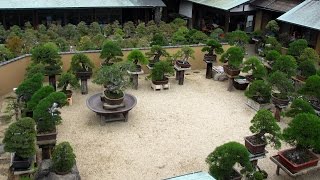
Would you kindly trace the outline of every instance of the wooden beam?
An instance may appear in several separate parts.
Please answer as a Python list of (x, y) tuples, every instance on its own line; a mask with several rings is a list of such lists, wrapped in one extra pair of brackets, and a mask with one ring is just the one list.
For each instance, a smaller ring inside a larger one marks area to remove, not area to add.
[(315, 49), (320, 55), (320, 31), (318, 31), (318, 35)]
[(230, 12), (228, 11), (226, 11), (225, 16), (225, 22), (224, 31), (226, 34), (229, 30), (230, 16)]

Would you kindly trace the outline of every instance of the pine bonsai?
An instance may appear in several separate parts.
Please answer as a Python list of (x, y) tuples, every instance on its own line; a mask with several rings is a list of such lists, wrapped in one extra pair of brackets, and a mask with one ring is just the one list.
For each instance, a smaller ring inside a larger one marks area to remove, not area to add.
[(133, 50), (129, 53), (127, 59), (129, 60), (127, 61), (133, 62), (138, 68), (138, 63), (142, 65), (145, 64), (149, 63), (148, 62), (147, 58), (145, 56), (140, 50), (136, 49), (134, 50)]
[(92, 70), (94, 67), (94, 65), (87, 55), (86, 55), (83, 53), (77, 53), (72, 57), (71, 64), (69, 71), (70, 71), (75, 74), (78, 72), (87, 72), (92, 71)]
[(161, 33), (157, 33), (155, 34), (154, 34), (151, 40), (150, 46), (158, 45), (159, 46), (167, 46), (168, 44), (168, 42), (165, 36)]
[(39, 89), (42, 87), (42, 83), (44, 78), (42, 74), (38, 73), (29, 78), (30, 79), (25, 79), (18, 87), (16, 91), (16, 93), (18, 96), (23, 98), (23, 101), (27, 103), (31, 98), (34, 93)]
[(25, 79), (31, 78), (34, 75), (38, 73), (42, 74), (44, 77), (45, 73), (45, 66), (42, 64), (37, 64), (31, 63), (27, 68), (26, 70)]
[(271, 62), (272, 63), (273, 63), (278, 59), (282, 56), (281, 55), (278, 51), (274, 50), (271, 50), (267, 52), (266, 56), (266, 60)]
[(106, 65), (111, 65), (115, 62), (119, 62), (123, 60), (118, 56), (123, 56), (122, 50), (121, 50), (120, 46), (116, 43), (112, 41), (109, 40), (105, 42), (102, 48), (101, 55), (100, 53), (100, 58), (104, 59), (103, 63), (101, 64)]
[(161, 81), (166, 79), (165, 74), (173, 74), (174, 72), (174, 70), (170, 63), (166, 61), (160, 61), (156, 63), (155, 64), (152, 70), (151, 75), (152, 81)]
[(307, 113), (316, 115), (315, 111), (309, 102), (306, 101), (300, 98), (298, 98), (294, 100), (290, 106), (290, 108), (286, 113), (285, 115), (289, 117), (294, 117), (299, 114), (303, 113)]
[(67, 95), (67, 87), (70, 85), (73, 89), (77, 89), (80, 88), (80, 85), (78, 80), (75, 75), (69, 72), (65, 72), (64, 74), (63, 72), (58, 80), (59, 81), (58, 85), (58, 88), (62, 88), (62, 92), (66, 93)]
[(304, 85), (298, 92), (309, 97), (309, 98), (317, 101), (320, 102), (320, 90), (319, 92), (320, 86), (320, 76), (318, 75), (314, 75), (312, 76), (311, 76), (307, 79), (305, 84)]
[(38, 90), (32, 95), (31, 100), (27, 103), (27, 107), (29, 111), (30, 110), (33, 111), (41, 100), (48, 96), (50, 94), (54, 92), (54, 90), (52, 86), (45, 86), (43, 87)]
[(214, 39), (210, 39), (206, 42), (206, 46), (202, 48), (202, 52), (207, 52), (208, 57), (209, 56), (212, 56), (216, 54), (222, 54), (224, 51), (221, 44), (216, 40)]
[(297, 75), (299, 75), (303, 77), (305, 79), (306, 79), (311, 76), (316, 74), (317, 71), (315, 65), (313, 64), (315, 63), (310, 60), (306, 60), (304, 61), (299, 63), (298, 68), (297, 67), (298, 72)]
[(267, 70), (262, 63), (258, 58), (253, 56), (254, 57), (251, 57), (243, 63), (242, 71), (248, 73), (246, 72), (252, 71), (252, 75), (254, 79), (260, 79), (264, 78), (267, 74)]
[(249, 40), (249, 37), (246, 33), (246, 32), (239, 30), (235, 30), (237, 31), (233, 31), (226, 34), (226, 38), (229, 44), (233, 46), (233, 45), (241, 47), (244, 49), (245, 44), (247, 44)]
[(308, 42), (304, 39), (299, 39), (289, 44), (288, 53), (288, 55), (291, 55), (297, 58), (299, 58), (304, 51), (308, 46)]
[(161, 56), (167, 57), (170, 55), (167, 52), (162, 46), (158, 45), (153, 45), (150, 50), (151, 51), (146, 53), (146, 54), (148, 58), (153, 57), (152, 63), (156, 63), (160, 61)]
[(76, 162), (75, 157), (76, 159), (76, 157), (71, 146), (68, 142), (63, 142), (59, 144), (55, 147), (55, 148), (52, 155), (53, 166), (53, 170), (59, 174), (65, 174), (71, 171)]
[(245, 94), (248, 98), (252, 99), (257, 102), (261, 104), (268, 103), (270, 102), (271, 96), (271, 86), (263, 81), (264, 80), (256, 80), (251, 83), (251, 84), (245, 92)]
[(297, 66), (297, 65), (296, 61), (294, 57), (289, 55), (282, 55), (284, 56), (280, 56), (275, 62), (272, 67), (273, 71), (280, 71), (286, 74), (288, 78), (290, 78), (296, 74)]
[(264, 53), (265, 52), (267, 53), (269, 51), (274, 50), (280, 53), (281, 53), (281, 47), (282, 49), (281, 43), (279, 43), (277, 39), (274, 37), (267, 37), (265, 41)]
[(183, 46), (179, 52), (183, 58), (182, 59), (183, 64), (187, 64), (189, 59), (192, 58), (190, 59), (194, 59), (194, 51), (191, 47), (187, 46)]
[(302, 53), (298, 59), (299, 59), (298, 63), (306, 61), (310, 61), (314, 63), (318, 63), (320, 62), (320, 58), (318, 53), (312, 48), (307, 47), (307, 48), (304, 49)]
[(280, 28), (278, 24), (275, 20), (272, 20), (268, 22), (265, 28), (267, 32), (267, 34), (272, 35), (273, 35), (273, 36), (279, 32)]
[(282, 99), (288, 99), (290, 94), (294, 92), (294, 87), (292, 82), (287, 76), (285, 73), (278, 71), (276, 71), (270, 75), (269, 80), (270, 84), (276, 88), (279, 92), (274, 94), (277, 98)]
[(244, 50), (238, 47), (230, 47), (222, 56), (220, 61), (225, 62), (227, 61), (230, 68), (235, 69), (239, 69), (243, 61), (244, 55)]

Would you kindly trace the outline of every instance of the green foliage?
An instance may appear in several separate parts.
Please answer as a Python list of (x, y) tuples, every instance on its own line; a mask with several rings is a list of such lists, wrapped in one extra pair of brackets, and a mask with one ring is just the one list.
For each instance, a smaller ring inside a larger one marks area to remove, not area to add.
[(93, 63), (86, 54), (82, 53), (78, 53), (74, 55), (73, 56), (71, 60), (71, 65), (69, 71), (70, 71), (75, 74), (75, 73), (80, 72), (85, 72), (92, 71), (93, 67), (94, 69), (94, 65)]
[(101, 28), (99, 24), (100, 23), (94, 22), (92, 22), (89, 27), (89, 35), (92, 37), (98, 34), (101, 34), (102, 30), (101, 32)]
[(269, 110), (265, 110), (263, 109), (258, 111), (251, 121), (250, 131), (255, 134), (264, 141), (277, 149), (281, 148), (281, 129), (276, 122), (276, 120), (273, 115)]
[(0, 63), (4, 61), (5, 61), (9, 60), (15, 57), (14, 56), (13, 54), (9, 49), (2, 45), (0, 45)]
[(289, 44), (288, 53), (287, 51), (288, 55), (291, 55), (297, 58), (301, 55), (308, 46), (308, 42), (304, 39), (299, 39)]
[(252, 74), (255, 79), (260, 79), (264, 78), (267, 74), (267, 70), (266, 69), (262, 63), (257, 57), (253, 56), (254, 57), (251, 57), (242, 64), (244, 65), (242, 69), (243, 72), (247, 72), (252, 71)]
[(252, 171), (252, 166), (249, 160), (249, 153), (247, 149), (241, 144), (237, 142), (228, 142), (218, 147), (211, 153), (210, 153), (206, 159), (206, 161), (209, 165), (209, 170), (210, 174), (216, 178), (218, 180), (222, 180), (229, 179), (232, 174), (233, 170), (233, 166), (237, 163), (238, 163), (243, 167), (245, 172), (249, 172)]
[(4, 150), (7, 152), (15, 152), (17, 156), (21, 157), (22, 158), (28, 158), (33, 156), (36, 152), (35, 143), (36, 136), (35, 127), (35, 123), (33, 119), (31, 118), (25, 117), (27, 118), (22, 118), (19, 120), (11, 124), (5, 133), (4, 138), (2, 142), (4, 143)]
[(300, 62), (297, 69), (298, 70), (298, 74), (304, 77), (308, 78), (310, 76), (315, 75), (317, 71), (315, 65), (313, 64), (315, 63), (310, 60), (305, 60), (307, 61)]
[(140, 38), (144, 37), (144, 36), (148, 35), (147, 32), (147, 30), (145, 26), (145, 23), (139, 23), (137, 26), (135, 31), (137, 36)]
[(319, 54), (312, 48), (307, 47), (307, 48), (304, 49), (302, 53), (298, 59), (299, 59), (299, 62), (310, 61), (314, 63), (318, 63), (320, 60)]
[(167, 52), (162, 46), (158, 45), (153, 45), (150, 50), (151, 51), (146, 53), (146, 54), (148, 58), (153, 57), (153, 61), (154, 63), (160, 61), (160, 57), (162, 56), (166, 57), (169, 56), (169, 52), (168, 54)]
[(218, 54), (222, 54), (224, 51), (221, 44), (216, 40), (214, 39), (210, 39), (206, 42), (206, 46), (202, 48), (202, 52), (207, 52), (208, 55), (214, 55), (215, 53)]
[(132, 21), (129, 21), (125, 22), (123, 26), (123, 30), (125, 34), (125, 37), (131, 37), (133, 36), (135, 32), (134, 33), (135, 29), (135, 26), (133, 22)]
[(226, 35), (226, 40), (227, 40), (229, 44), (233, 46), (234, 45), (242, 47), (249, 42), (249, 37), (246, 33), (246, 32), (239, 30), (235, 30), (237, 31), (228, 32)]
[(173, 66), (168, 62), (166, 61), (160, 61), (156, 63), (155, 63), (153, 68), (151, 72), (151, 77), (153, 81), (160, 81), (165, 79), (165, 74), (173, 74), (174, 72)]
[(105, 42), (102, 48), (101, 55), (100, 53), (100, 58), (104, 59), (103, 65), (104, 64), (106, 64), (107, 65), (114, 62), (118, 62), (122, 60), (119, 56), (123, 56), (123, 55), (122, 51), (120, 47), (117, 43), (108, 40), (108, 41)]
[(180, 18), (176, 18), (171, 22), (171, 26), (174, 27), (172, 28), (176, 30), (180, 28), (181, 27), (186, 27), (187, 23), (186, 20), (184, 20)]
[(129, 53), (127, 58), (128, 60), (129, 61), (134, 63), (135, 64), (146, 64), (148, 63), (148, 59), (145, 56), (140, 50), (136, 49), (134, 50), (133, 50)]
[(192, 34), (191, 39), (190, 37), (189, 42), (190, 44), (194, 44), (205, 43), (207, 41), (208, 37), (206, 34), (201, 31), (196, 31), (196, 32)]
[(210, 35), (210, 38), (220, 41), (221, 41), (221, 35), (225, 34), (224, 33), (224, 32), (221, 28), (217, 28), (213, 30)]
[(271, 86), (263, 81), (264, 80), (256, 80), (251, 83), (251, 84), (245, 92), (245, 95), (249, 98), (254, 100), (259, 103), (269, 103), (271, 98)]
[(68, 142), (61, 142), (63, 143), (59, 143), (55, 148), (52, 155), (53, 168), (55, 172), (61, 173), (61, 172), (65, 173), (70, 172), (74, 165), (75, 165), (76, 161), (75, 159), (76, 157), (71, 146)]
[(78, 41), (79, 37), (79, 32), (78, 34), (77, 27), (75, 25), (71, 24), (68, 24), (64, 26), (62, 30), (63, 35), (66, 39), (68, 41), (72, 44)]
[(180, 27), (173, 35), (172, 37), (172, 41), (174, 44), (181, 45), (186, 44), (188, 41), (187, 37), (186, 39), (186, 35), (187, 35), (189, 31), (188, 28), (184, 27)]
[(63, 73), (62, 73), (58, 80), (59, 81), (58, 84), (58, 88), (62, 88), (62, 92), (66, 92), (67, 90), (68, 85), (70, 85), (73, 89), (77, 89), (80, 88), (80, 85), (78, 80), (75, 75), (69, 72), (65, 72)]
[(59, 37), (55, 39), (54, 43), (56, 44), (58, 48), (61, 52), (65, 52), (69, 51), (69, 45), (65, 38), (61, 37)]
[(277, 72), (272, 73), (268, 79), (272, 86), (274, 86), (279, 92), (278, 94), (277, 92), (277, 97), (281, 99), (288, 99), (289, 94), (293, 92), (294, 92), (294, 87), (292, 82), (285, 73), (279, 71), (275, 71)]
[(285, 115), (289, 117), (294, 117), (299, 114), (303, 113), (307, 113), (316, 115), (315, 111), (309, 102), (306, 101), (300, 98), (298, 98), (294, 100), (290, 106), (290, 108), (286, 113)]
[(154, 34), (151, 40), (150, 46), (158, 45), (161, 46), (167, 46), (168, 44), (168, 42), (165, 36), (161, 33), (157, 33), (155, 34)]
[(266, 40), (265, 45), (264, 52), (268, 52), (272, 50), (275, 50), (279, 52), (280, 54), (281, 52), (282, 45), (277, 41), (278, 40), (274, 37), (268, 37)]
[(244, 56), (244, 52), (242, 48), (235, 46), (236, 47), (231, 47), (221, 56), (221, 60), (219, 60), (223, 62), (228, 61), (229, 66), (234, 69), (239, 69), (241, 64), (242, 64)]
[(85, 36), (81, 37), (81, 38), (78, 44), (77, 49), (81, 51), (93, 50), (97, 49), (97, 48), (93, 41), (92, 42), (92, 38), (89, 36)]
[(100, 34), (98, 34), (94, 36), (93, 35), (92, 41), (97, 49), (101, 49), (103, 45), (104, 41), (105, 43), (105, 39), (104, 35), (103, 35), (99, 33)]
[(185, 62), (187, 62), (191, 57), (191, 59), (195, 59), (194, 55), (194, 51), (191, 47), (187, 46), (183, 46), (177, 53), (178, 56), (182, 57), (182, 61)]
[(55, 91), (53, 87), (51, 86), (45, 86), (43, 87), (38, 90), (32, 95), (31, 99), (27, 104), (27, 108), (32, 111), (35, 109), (39, 102), (50, 94), (54, 92)]
[(265, 28), (266, 30), (272, 33), (278, 33), (280, 29), (280, 28), (278, 24), (275, 20), (272, 20), (268, 22)]
[(38, 73), (43, 74), (41, 75), (45, 75), (45, 66), (42, 64), (41, 63), (37, 64), (31, 63), (27, 68), (26, 70), (25, 79), (31, 78), (34, 75)]
[(280, 71), (286, 74), (288, 78), (289, 77), (294, 76), (296, 73), (297, 68), (297, 64), (295, 58), (293, 56), (287, 55), (282, 55), (276, 60), (272, 67), (273, 71)]
[(319, 132), (320, 124), (320, 119), (318, 116), (311, 114), (306, 113), (303, 113), (296, 115), (293, 120), (289, 123), (287, 128), (284, 129), (283, 134), (284, 140), (288, 143), (293, 146), (295, 146), (298, 148), (306, 148), (304, 149), (314, 148), (319, 149), (320, 143), (320, 130)]
[(79, 22), (76, 28), (77, 28), (77, 30), (81, 37), (84, 36), (88, 35), (89, 31), (89, 29), (85, 22), (81, 21), (82, 22)]
[(307, 79), (305, 84), (304, 85), (299, 91), (299, 93), (312, 97), (317, 98), (319, 101), (320, 99), (320, 76), (318, 75), (314, 75), (312, 76), (311, 76)]
[(24, 80), (18, 87), (16, 91), (16, 94), (23, 97), (24, 102), (28, 102), (31, 98), (34, 93), (43, 86), (42, 85), (42, 84), (44, 77), (42, 74), (38, 73), (29, 78)]
[(46, 97), (41, 100), (40, 101), (34, 110), (33, 115), (33, 119), (36, 121), (37, 125), (37, 129), (38, 133), (40, 133), (51, 132), (55, 130), (55, 125), (61, 122), (61, 117), (59, 112), (56, 113), (58, 114), (53, 115), (49, 112), (49, 108), (51, 108), (53, 104), (54, 103), (58, 103), (59, 107), (63, 107), (67, 102), (67, 98), (65, 94), (66, 93), (58, 92), (53, 92)]
[(14, 35), (12, 36), (8, 36), (8, 38), (6, 40), (6, 45), (5, 45), (10, 51), (11, 52), (16, 56), (20, 55), (22, 51), (23, 45), (23, 40), (18, 36)]
[(271, 50), (269, 51), (268, 51), (266, 55), (266, 59), (269, 61), (274, 62), (279, 58), (280, 58), (281, 54), (277, 51), (275, 50)]

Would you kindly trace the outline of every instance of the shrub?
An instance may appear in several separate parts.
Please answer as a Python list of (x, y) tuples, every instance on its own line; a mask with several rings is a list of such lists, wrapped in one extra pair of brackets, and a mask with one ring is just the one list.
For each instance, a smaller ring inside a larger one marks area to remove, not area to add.
[(239, 69), (241, 64), (242, 64), (244, 56), (244, 50), (238, 47), (231, 47), (222, 55), (221, 60), (223, 62), (228, 61), (228, 64), (231, 68), (235, 69)]
[(288, 53), (287, 51), (288, 55), (291, 55), (297, 58), (299, 57), (308, 46), (308, 42), (304, 39), (299, 39), (289, 44)]
[(27, 103), (27, 107), (28, 109), (33, 111), (36, 107), (39, 102), (53, 92), (54, 92), (54, 88), (51, 86), (45, 86), (43, 87), (38, 90), (32, 95), (31, 100)]
[(317, 52), (312, 48), (306, 47), (308, 48), (305, 48), (299, 58), (299, 62), (310, 61), (314, 63), (318, 63), (320, 60), (320, 58)]
[(59, 173), (66, 173), (70, 172), (74, 165), (75, 165), (76, 161), (75, 159), (76, 157), (71, 146), (68, 142), (63, 142), (59, 144), (55, 147), (55, 148), (52, 155), (53, 168), (55, 172)]
[(274, 34), (279, 32), (280, 28), (278, 24), (275, 20), (272, 20), (268, 22), (265, 28), (266, 30)]
[(249, 36), (246, 33), (246, 32), (239, 30), (235, 30), (237, 31), (233, 31), (226, 34), (226, 40), (227, 40), (229, 44), (233, 46), (234, 45), (242, 47), (246, 44), (247, 44), (249, 40)]
[(36, 133), (34, 127), (35, 127), (35, 123), (33, 119), (31, 118), (25, 117), (27, 118), (22, 118), (19, 120), (11, 124), (7, 130), (6, 130), (3, 141), (4, 145), (4, 150), (7, 152), (15, 152), (17, 157), (18, 156), (22, 158), (28, 158), (33, 156), (36, 152), (35, 141), (36, 137)]
[(61, 37), (57, 37), (59, 38), (55, 39), (54, 43), (55, 43), (61, 52), (66, 52), (70, 50), (69, 45), (65, 38)]
[(31, 78), (34, 75), (39, 73), (43, 75), (44, 77), (45, 73), (45, 66), (42, 64), (41, 63), (37, 64), (31, 63), (27, 68), (26, 70), (25, 79)]
[(85, 22), (84, 21), (80, 21), (82, 22), (79, 22), (76, 28), (78, 32), (81, 37), (84, 36), (88, 35), (89, 29)]
[(259, 103), (263, 104), (264, 103), (269, 103), (271, 98), (271, 86), (263, 81), (264, 80), (256, 80), (251, 83), (251, 84), (245, 92), (245, 95), (249, 98), (254, 100)]
[(320, 90), (319, 92), (320, 86), (320, 76), (316, 75), (312, 75), (314, 76), (311, 76), (307, 79), (305, 84), (304, 85), (299, 91), (299, 93), (312, 97), (316, 98), (316, 99), (320, 100)]
[(299, 114), (303, 113), (307, 113), (316, 115), (315, 111), (309, 102), (306, 101), (300, 98), (298, 98), (294, 100), (290, 106), (290, 109), (286, 112), (286, 116), (290, 117), (294, 117)]
[(184, 27), (181, 27), (173, 34), (172, 39), (173, 43), (179, 45), (187, 44), (188, 40), (186, 37), (186, 35), (187, 35), (189, 31), (188, 28)]
[(27, 79), (24, 80), (18, 87), (16, 91), (16, 94), (23, 97), (24, 102), (28, 102), (31, 98), (34, 93), (43, 86), (42, 85), (42, 84), (44, 77), (42, 74), (39, 73), (34, 75), (31, 78)]
[(207, 41), (208, 37), (206, 34), (200, 31), (196, 31), (196, 32), (192, 34), (189, 40), (190, 43), (193, 44), (205, 43)]
[(85, 72), (90, 71), (94, 68), (94, 65), (87, 55), (86, 55), (83, 53), (78, 53), (74, 55), (73, 56), (71, 60), (71, 65), (69, 70), (73, 73), (81, 72)]
[(65, 72), (63, 73), (62, 73), (58, 80), (59, 81), (58, 86), (58, 88), (62, 88), (62, 92), (66, 92), (67, 90), (68, 85), (70, 85), (73, 89), (77, 89), (80, 88), (80, 85), (78, 80), (75, 75), (69, 72)]
[(105, 39), (104, 35), (100, 34), (98, 34), (92, 37), (92, 42), (96, 48), (97, 49), (101, 49), (103, 45), (104, 41), (105, 43)]
[(100, 58), (104, 59), (103, 64), (109, 65), (110, 64), (114, 62), (118, 62), (122, 60), (119, 56), (123, 56), (122, 50), (121, 49), (119, 45), (112, 41), (106, 41), (103, 46), (102, 49), (100, 56)]
[(93, 42), (91, 37), (89, 36), (85, 36), (81, 37), (81, 38), (78, 44), (77, 49), (81, 51), (94, 50), (99, 48), (93, 43)]
[(154, 34), (151, 40), (150, 46), (158, 45), (161, 46), (167, 46), (168, 44), (168, 42), (165, 36), (161, 33), (157, 33), (155, 34)]
[(207, 52), (208, 55), (214, 55), (215, 53), (218, 54), (222, 54), (224, 51), (221, 44), (217, 41), (214, 39), (210, 39), (206, 42), (206, 46), (202, 48), (202, 52)]
[(261, 79), (267, 75), (267, 71), (263, 64), (262, 63), (258, 58), (253, 56), (254, 57), (251, 57), (243, 63), (244, 65), (242, 69), (243, 72), (247, 72), (252, 71), (252, 74), (255, 79)]
[(128, 55), (127, 59), (135, 64), (139, 64), (137, 63), (143, 64), (147, 64), (148, 62), (148, 61), (145, 56), (140, 50), (136, 49), (134, 50), (132, 50)]
[(210, 38), (220, 41), (222, 40), (221, 37), (222, 34), (223, 36), (224, 32), (221, 28), (217, 28), (213, 30), (210, 35)]
[(276, 120), (273, 115), (269, 110), (264, 110), (264, 109), (258, 111), (251, 121), (250, 131), (256, 134), (256, 136), (277, 149), (281, 148), (281, 129), (276, 122)]
[(125, 37), (132, 37), (134, 35), (135, 31), (135, 26), (133, 22), (132, 21), (128, 21), (124, 23), (123, 28), (124, 34), (125, 32)]
[(174, 72), (174, 70), (170, 63), (166, 61), (160, 61), (156, 63), (155, 64), (153, 68), (151, 73), (151, 77), (153, 81), (160, 81), (165, 79), (165, 74), (173, 74)]
[(278, 98), (283, 99), (288, 99), (289, 94), (293, 92), (294, 92), (294, 87), (292, 82), (291, 79), (288, 79), (287, 75), (282, 72), (278, 71), (277, 71), (273, 73), (272, 73), (269, 78), (269, 82), (270, 82), (272, 86), (276, 87), (276, 89), (280, 92), (275, 94)]
[(272, 67), (273, 71), (280, 71), (286, 74), (289, 78), (295, 75), (296, 73), (297, 68), (297, 64), (295, 58), (293, 56), (287, 55), (282, 55), (276, 60)]
[(280, 58), (281, 54), (277, 51), (275, 50), (271, 50), (269, 51), (268, 51), (266, 55), (266, 59), (269, 61), (274, 62), (279, 58)]
[(320, 130), (319, 132), (320, 124), (320, 120), (318, 116), (312, 114), (302, 113), (294, 117), (294, 119), (289, 123), (287, 128), (284, 129), (283, 134), (284, 140), (288, 143), (293, 146), (295, 146), (298, 148), (305, 148), (303, 149), (315, 148), (319, 149), (320, 143)]
[(15, 35), (13, 36), (9, 36), (6, 41), (6, 46), (5, 44), (6, 48), (7, 48), (16, 56), (20, 55), (22, 51), (23, 43), (22, 39), (19, 37)]
[(252, 166), (249, 160), (249, 153), (247, 149), (241, 144), (237, 142), (228, 142), (218, 147), (211, 153), (210, 153), (206, 159), (206, 161), (209, 165), (209, 170), (210, 174), (219, 180), (229, 179), (232, 174), (233, 170), (233, 166), (237, 163), (239, 163), (244, 169), (245, 170), (241, 172), (248, 172), (252, 171)]
[(315, 75), (317, 71), (315, 65), (313, 64), (315, 63), (310, 60), (305, 60), (307, 61), (300, 62), (297, 69), (298, 70), (298, 74), (304, 77), (308, 78), (310, 76)]
[(264, 52), (267, 52), (271, 50), (275, 50), (279, 52), (280, 54), (281, 52), (282, 45), (277, 41), (278, 40), (274, 37), (268, 37), (266, 40), (265, 45)]

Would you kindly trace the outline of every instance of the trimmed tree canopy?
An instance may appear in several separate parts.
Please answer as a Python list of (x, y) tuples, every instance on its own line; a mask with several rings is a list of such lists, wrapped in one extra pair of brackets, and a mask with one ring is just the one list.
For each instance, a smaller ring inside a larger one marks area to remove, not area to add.
[(59, 144), (55, 147), (55, 148), (52, 155), (53, 167), (54, 171), (62, 173), (66, 173), (71, 171), (72, 167), (75, 165), (76, 161), (75, 159), (76, 157), (71, 146), (68, 142), (63, 142)]

